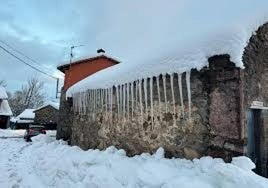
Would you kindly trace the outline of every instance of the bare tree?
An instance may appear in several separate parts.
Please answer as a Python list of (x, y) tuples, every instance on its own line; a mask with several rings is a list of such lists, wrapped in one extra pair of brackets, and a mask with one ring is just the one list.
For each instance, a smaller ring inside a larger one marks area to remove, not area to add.
[(11, 96), (10, 101), (10, 105), (13, 111), (13, 113), (17, 115), (21, 113), (24, 109), (31, 108), (36, 108), (44, 104), (44, 102), (46, 97), (43, 91), (44, 85), (44, 83), (40, 81), (37, 77), (32, 77), (28, 79), (27, 84), (23, 85), (21, 90), (17, 91)]

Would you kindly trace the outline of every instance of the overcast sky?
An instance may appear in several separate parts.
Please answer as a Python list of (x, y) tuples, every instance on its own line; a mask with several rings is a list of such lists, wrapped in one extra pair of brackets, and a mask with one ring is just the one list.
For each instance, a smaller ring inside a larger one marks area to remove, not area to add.
[[(77, 0), (12, 0), (6, 1), (2, 0), (0, 8), (0, 39), (11, 45), (25, 54), (34, 59), (39, 63), (38, 67), (47, 72), (56, 76), (63, 77), (56, 69), (56, 65), (67, 60), (69, 55), (70, 45), (85, 45), (82, 47), (75, 49), (75, 57), (86, 56), (95, 53), (97, 48), (104, 48), (108, 55), (115, 57), (124, 63), (133, 62), (153, 56), (157, 51), (166, 49), (170, 44), (184, 44), (205, 33), (209, 33), (231, 25), (246, 21), (258, 13), (260, 14), (268, 10), (268, 0), (204, 0), (200, 1), (192, 0)], [(29, 77), (35, 75), (45, 82), (47, 95), (52, 99), (55, 94), (56, 81), (35, 71), (24, 65), (0, 49), (0, 80), (3, 79), (8, 83), (7, 90), (12, 91), (20, 89), (21, 85), (26, 82)]]

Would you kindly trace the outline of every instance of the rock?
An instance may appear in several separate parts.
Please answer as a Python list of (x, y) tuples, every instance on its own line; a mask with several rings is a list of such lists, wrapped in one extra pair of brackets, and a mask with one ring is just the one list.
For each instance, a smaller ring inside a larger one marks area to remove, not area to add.
[(200, 156), (200, 154), (195, 150), (187, 147), (183, 149), (185, 157), (188, 159), (190, 159), (199, 158)]

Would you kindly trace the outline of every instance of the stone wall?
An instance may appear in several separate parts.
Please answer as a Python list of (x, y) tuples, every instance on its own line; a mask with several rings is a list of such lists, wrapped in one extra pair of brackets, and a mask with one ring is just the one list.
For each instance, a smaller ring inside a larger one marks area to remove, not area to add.
[(35, 122), (40, 124), (51, 123), (56, 123), (56, 124), (58, 123), (58, 119), (59, 111), (51, 106), (47, 106), (39, 110), (35, 111), (35, 120), (34, 120)]
[(242, 155), (244, 152), (244, 148), (245, 144), (244, 135), (242, 131), (244, 126), (243, 121), (243, 95), (241, 85), (242, 82), (241, 77), (241, 68), (236, 68), (234, 63), (230, 62), (230, 58), (229, 55), (222, 55), (220, 56), (216, 56), (209, 58), (210, 70), (210, 78), (209, 107), (209, 122), (211, 129), (211, 146), (209, 154), (215, 157), (222, 157), (224, 156), (227, 161), (231, 160), (231, 157), (238, 155)]
[[(252, 36), (248, 45), (245, 49), (243, 59), (244, 64), (245, 68), (243, 72), (243, 76), (244, 100), (244, 105), (245, 111), (251, 110), (250, 107), (253, 101), (260, 101), (264, 103), (264, 106), (268, 106), (268, 44), (268, 24), (266, 24), (259, 28), (255, 35)], [(258, 131), (260, 135), (256, 135), (257, 142), (260, 146), (260, 155), (257, 160), (257, 168), (259, 169), (259, 173), (267, 177), (268, 177), (268, 145), (267, 147), (268, 139), (268, 123), (267, 116), (268, 110), (262, 110), (261, 123)], [(248, 119), (245, 117), (245, 124), (248, 124)], [(244, 131), (247, 132), (247, 130)]]
[(189, 112), (186, 78), (186, 74), (182, 74), (182, 87), (184, 110), (184, 115), (181, 107), (178, 82), (178, 74), (174, 75), (173, 84), (175, 103), (175, 111), (174, 108), (170, 76), (166, 75), (166, 87), (167, 103), (165, 103), (163, 79), (160, 76), (160, 104), (157, 90), (157, 82), (155, 77), (153, 81), (153, 119), (151, 113), (150, 92), (147, 92), (147, 113), (144, 99), (145, 97), (144, 90), (142, 90), (143, 108), (143, 115), (141, 115), (139, 96), (137, 101), (134, 96), (135, 103), (132, 118), (132, 111), (130, 103), (130, 117), (118, 115), (117, 110), (116, 93), (116, 89), (113, 87), (113, 104), (112, 115), (105, 110), (105, 105), (96, 107), (98, 112), (93, 113), (91, 107), (88, 107), (86, 112), (75, 113), (72, 129), (71, 140), (71, 144), (80, 146), (84, 149), (93, 148), (103, 149), (111, 145), (125, 149), (130, 156), (144, 152), (152, 152), (162, 146), (166, 151), (166, 157), (171, 156), (191, 158), (209, 155), (216, 157), (221, 157), (228, 161), (234, 156), (244, 154), (245, 139), (242, 131), (244, 126), (243, 117), (243, 100), (241, 86), (241, 70), (235, 67), (228, 55), (210, 57), (209, 62), (209, 68), (205, 67), (201, 71), (191, 70), (191, 77), (190, 87), (191, 95), (191, 118)]
[(67, 100), (66, 99), (66, 92), (63, 88), (61, 92), (60, 104), (58, 120), (57, 129), (57, 133), (56, 137), (57, 139), (70, 140), (71, 133), (71, 129), (73, 122), (73, 113), (71, 105), (70, 106), (71, 102)]
[(84, 149), (93, 148), (103, 149), (111, 145), (115, 145), (116, 147), (125, 149), (129, 155), (134, 155), (143, 152), (152, 152), (160, 147), (164, 147), (168, 156), (184, 156), (188, 158), (198, 157), (204, 154), (207, 150), (209, 143), (208, 110), (208, 94), (207, 75), (206, 71), (197, 72), (192, 70), (191, 77), (191, 94), (192, 98), (191, 109), (192, 107), (191, 118), (189, 114), (185, 74), (182, 75), (182, 88), (185, 108), (183, 117), (180, 101), (178, 82), (178, 76), (174, 75), (174, 85), (175, 111), (174, 110), (173, 100), (170, 84), (170, 77), (166, 76), (166, 85), (167, 103), (164, 102), (164, 92), (162, 79), (160, 76), (160, 95), (161, 101), (159, 105), (158, 98), (156, 79), (153, 80), (153, 119), (151, 113), (150, 96), (148, 92), (148, 109), (146, 113), (145, 97), (144, 90), (142, 90), (143, 106), (143, 115), (141, 115), (140, 108), (140, 102), (135, 99), (134, 111), (132, 116), (131, 103), (130, 108), (129, 119), (127, 113), (123, 118), (122, 112), (118, 117), (115, 93), (116, 93), (114, 88), (112, 118), (110, 113), (106, 114), (105, 110), (93, 114), (89, 112), (85, 114), (75, 114), (72, 130), (71, 144), (78, 145)]

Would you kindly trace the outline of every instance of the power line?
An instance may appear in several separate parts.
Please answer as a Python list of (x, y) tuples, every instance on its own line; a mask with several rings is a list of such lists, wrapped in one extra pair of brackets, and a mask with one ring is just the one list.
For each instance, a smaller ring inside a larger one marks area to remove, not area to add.
[[(0, 39), (1, 44), (2, 43), (17, 53), (33, 62), (34, 63), (39, 66), (40, 66), (42, 65), (35, 60), (25, 54), (18, 50), (14, 47), (13, 47), (4, 41)], [(46, 68), (46, 70), (50, 72), (50, 70)]]
[(50, 77), (54, 79), (58, 79), (58, 78), (47, 73), (37, 68), (23, 60), (19, 57), (14, 54), (2, 46), (0, 44), (0, 48), (10, 55), (12, 56), (21, 62), (32, 68), (37, 71)]

